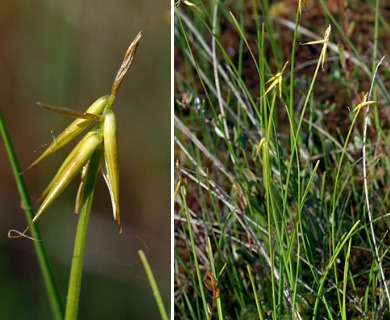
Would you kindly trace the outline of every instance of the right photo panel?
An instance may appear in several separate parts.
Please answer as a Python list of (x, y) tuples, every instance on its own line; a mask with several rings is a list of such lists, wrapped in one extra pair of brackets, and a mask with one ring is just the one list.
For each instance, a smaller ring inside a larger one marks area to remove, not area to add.
[(389, 258), (390, 170), (390, 114), (389, 31), (390, 7), (388, 2), (342, 0), (222, 1), (214, 0), (176, 2), (174, 9), (174, 161), (174, 217), (174, 319), (390, 319), (390, 262)]

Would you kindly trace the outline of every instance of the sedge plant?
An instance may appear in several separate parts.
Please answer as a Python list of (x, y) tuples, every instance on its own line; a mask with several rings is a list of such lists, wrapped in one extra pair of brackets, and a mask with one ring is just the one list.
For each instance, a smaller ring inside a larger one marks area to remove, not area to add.
[[(117, 223), (119, 234), (122, 230), (119, 203), (119, 178), (118, 155), (116, 136), (117, 131), (115, 114), (112, 110), (113, 103), (116, 97), (119, 88), (130, 67), (138, 47), (141, 36), (140, 31), (128, 48), (112, 85), (111, 94), (100, 97), (83, 113), (74, 110), (38, 103), (39, 106), (76, 119), (68, 126), (28, 168), (30, 169), (72, 141), (82, 133), (88, 130), (65, 159), (53, 178), (41, 195), (42, 202), (34, 216), (29, 215), (29, 223), (23, 232), (13, 229), (7, 234), (11, 238), (25, 237), (35, 240), (39, 240), (39, 234), (36, 230), (35, 223), (53, 202), (77, 175), (81, 173), (81, 179), (75, 203), (75, 212), (79, 213), (79, 217), (74, 246), (68, 290), (65, 319), (77, 319), (86, 238), (97, 173), (101, 171), (108, 188), (111, 200), (114, 219)], [(56, 318), (60, 319), (61, 312), (59, 307), (54, 307)], [(29, 230), (33, 231), (31, 237), (26, 234)], [(37, 244), (41, 241), (33, 241)]]
[[(106, 95), (99, 98), (83, 113), (74, 110), (47, 105), (48, 104), (38, 103), (42, 107), (55, 112), (76, 118), (63, 132), (59, 134), (38, 159), (33, 162), (27, 169), (31, 168), (72, 141), (79, 135), (92, 125), (92, 127), (67, 156), (54, 177), (42, 194), (43, 200), (32, 221), (20, 235), (25, 235), (26, 233), (48, 207), (62, 192), (77, 174), (81, 173), (81, 181), (76, 199), (75, 208), (75, 212), (79, 213), (82, 204), (86, 181), (89, 169), (89, 162), (96, 150), (99, 151), (99, 145), (104, 149), (99, 167), (107, 184), (111, 199), (114, 219), (117, 223), (119, 232), (122, 232), (120, 217), (119, 202), (119, 177), (118, 156), (116, 136), (116, 120), (115, 115), (111, 109), (119, 88), (134, 58), (141, 36), (141, 31), (129, 46), (122, 63), (113, 83), (110, 95)], [(19, 233), (15, 230), (10, 230), (9, 236), (13, 238), (13, 232)]]
[[(235, 319), (334, 319), (388, 317), (390, 308), (387, 300), (385, 275), (389, 268), (387, 242), (389, 192), (384, 179), (390, 177), (388, 159), (385, 155), (389, 141), (376, 121), (373, 130), (377, 140), (362, 140), (360, 134), (362, 111), (382, 105), (388, 94), (382, 87), (384, 74), (377, 76), (354, 44), (358, 34), (346, 34), (334, 12), (330, 12), (323, 0), (315, 4), (304, 1), (270, 1), (228, 2), (203, 0), (194, 2), (179, 2), (176, 7), (175, 43), (178, 60), (175, 76), (176, 105), (174, 118), (176, 179), (175, 200), (175, 317), (186, 319), (214, 318)], [(374, 79), (380, 90), (378, 100), (365, 94), (367, 79)], [(367, 162), (367, 174), (361, 170), (362, 154), (366, 145), (375, 161)], [(376, 208), (373, 218), (364, 202), (363, 188), (370, 190), (370, 201)], [(343, 74), (343, 57), (354, 73), (352, 79)], [(316, 12), (316, 19), (301, 21), (307, 12)], [(378, 8), (375, 17), (376, 32), (381, 20)], [(345, 111), (342, 117), (333, 114), (334, 109)], [(343, 51), (338, 43), (341, 37), (347, 49)], [(223, 275), (214, 272), (224, 268)], [(371, 58), (377, 67), (376, 56)], [(295, 15), (295, 24), (289, 20)], [(333, 122), (337, 130), (331, 131)]]

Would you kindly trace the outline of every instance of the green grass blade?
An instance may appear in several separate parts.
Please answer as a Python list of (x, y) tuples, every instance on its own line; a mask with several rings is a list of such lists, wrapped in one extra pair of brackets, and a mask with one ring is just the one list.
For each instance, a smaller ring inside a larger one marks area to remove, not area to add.
[(155, 297), (160, 313), (162, 319), (164, 320), (168, 320), (168, 316), (166, 311), (157, 285), (151, 269), (147, 259), (143, 251), (139, 250), (138, 252), (143, 265), (146, 273), (149, 280), (150, 285), (152, 289), (153, 294)]
[[(210, 263), (211, 268), (213, 276), (216, 278), (214, 279), (218, 279), (218, 276), (216, 272), (214, 260), (211, 243), (210, 238), (208, 238), (208, 247)], [(221, 299), (219, 296), (216, 300), (217, 306), (218, 316), (219, 320), (224, 320), (222, 308)]]
[(314, 306), (313, 315), (313, 320), (316, 319), (319, 303), (323, 293), (323, 290), (327, 276), (331, 269), (333, 268), (337, 258), (343, 247), (346, 243), (353, 235), (357, 228), (360, 222), (360, 220), (359, 219), (345, 236), (345, 233), (341, 240), (337, 245), (333, 254), (329, 262), (326, 267), (324, 274), (322, 276), (318, 291), (317, 298)]
[[(63, 319), (64, 310), (55, 284), (53, 275), (43, 246), (43, 242), (40, 239), (40, 233), (36, 224), (33, 224), (30, 229), (32, 237), (38, 241), (33, 241), (34, 247), (45, 285), (48, 296), (50, 308), (52, 308), (53, 318), (57, 320)], [(1, 111), (0, 112), (0, 132), (2, 136), (15, 179), (25, 213), (28, 224), (30, 224), (35, 214), (33, 211), (31, 202), (23, 176), (18, 161), (14, 147)]]
[(188, 208), (186, 205), (186, 195), (185, 188), (183, 185), (181, 188), (181, 193), (184, 206), (184, 211), (186, 216), (189, 238), (190, 236), (191, 248), (191, 249), (193, 256), (195, 266), (199, 288), (200, 293), (204, 312), (206, 316), (206, 320), (210, 318), (208, 310), (206, 298), (204, 290), (202, 281), (202, 277), (198, 261), (197, 252), (194, 236), (192, 229), (190, 216), (189, 215)]
[(349, 262), (350, 254), (351, 250), (352, 238), (349, 240), (347, 252), (345, 259), (344, 270), (343, 289), (343, 296), (342, 313), (341, 315), (343, 320), (347, 320), (347, 299), (347, 287), (349, 268)]
[(251, 286), (252, 284), (253, 292), (254, 296), (258, 313), (259, 317), (260, 320), (264, 320), (263, 311), (259, 300), (258, 297), (254, 281), (254, 278), (251, 269), (249, 265), (247, 265), (247, 269), (250, 280)]

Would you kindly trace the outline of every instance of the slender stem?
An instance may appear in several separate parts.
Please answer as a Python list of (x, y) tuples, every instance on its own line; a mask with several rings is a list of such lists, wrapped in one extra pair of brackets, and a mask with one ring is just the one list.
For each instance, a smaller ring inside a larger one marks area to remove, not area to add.
[[(371, 209), (370, 202), (369, 192), (367, 178), (367, 156), (366, 151), (367, 131), (369, 119), (369, 112), (371, 106), (367, 105), (365, 115), (363, 130), (363, 144), (362, 148), (363, 170), (364, 192), (366, 203), (367, 209), (367, 213), (369, 220), (370, 231), (375, 252), (375, 257), (378, 264), (383, 283), (385, 290), (386, 296), (390, 307), (390, 294), (387, 283), (382, 263), (381, 258), (377, 244), (373, 223), (373, 214)], [(386, 56), (383, 56), (377, 65), (372, 79), (369, 93), (367, 98), (367, 102), (371, 100), (374, 87), (375, 80), (377, 76), (378, 70), (383, 61)]]
[(97, 173), (99, 168), (99, 164), (101, 153), (101, 146), (99, 146), (92, 156), (89, 163), (85, 183), (85, 187), (79, 215), (79, 219), (76, 234), (69, 283), (65, 319), (68, 320), (73, 320), (77, 319), (82, 275), (83, 265), (85, 250), (89, 219), (94, 192)]
[[(57, 289), (55, 285), (54, 278), (50, 268), (46, 253), (45, 252), (42, 241), (40, 241), (40, 234), (37, 225), (33, 224), (30, 229), (32, 237), (38, 241), (33, 241), (33, 244), (46, 288), (49, 300), (50, 307), (51, 307), (54, 319), (58, 320), (63, 319), (64, 312)], [(34, 215), (31, 202), (23, 176), (17, 158), (16, 153), (14, 148), (7, 128), (1, 110), (0, 113), (0, 132), (3, 138), (5, 146), (15, 179), (27, 220), (30, 225)]]
[(148, 277), (149, 281), (151, 287), (157, 303), (160, 313), (161, 317), (163, 320), (167, 320), (169, 319), (165, 308), (157, 285), (151, 269), (147, 259), (143, 251), (139, 250), (138, 252), (143, 265), (146, 273)]

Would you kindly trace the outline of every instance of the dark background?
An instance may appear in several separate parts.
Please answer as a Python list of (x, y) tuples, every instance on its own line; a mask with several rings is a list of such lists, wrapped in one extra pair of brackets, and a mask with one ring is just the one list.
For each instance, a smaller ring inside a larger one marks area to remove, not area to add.
[[(112, 83), (128, 45), (141, 29), (142, 37), (135, 59), (120, 89), (113, 108), (118, 120), (118, 140), (120, 155), (122, 235), (118, 234), (116, 224), (113, 219), (109, 195), (103, 179), (99, 175), (89, 228), (80, 305), (80, 319), (159, 319), (159, 313), (137, 251), (142, 249), (148, 258), (166, 304), (169, 308), (170, 282), (170, 12), (170, 2), (161, 0), (153, 1), (92, 1), (18, 0), (0, 2), (0, 108), (6, 120), (22, 168), (28, 167), (42, 151), (44, 147), (70, 123), (71, 119), (36, 107), (37, 101), (84, 111), (97, 98), (110, 92)], [(52, 319), (44, 286), (31, 241), (26, 239), (7, 239), (8, 229), (23, 230), (27, 224), (2, 141), (0, 148), (0, 305), (1, 319)], [(77, 178), (37, 221), (62, 300), (65, 305), (71, 257), (77, 218), (73, 211), (78, 184)], [(37, 199), (72, 147), (67, 146), (24, 174), (33, 202)]]

